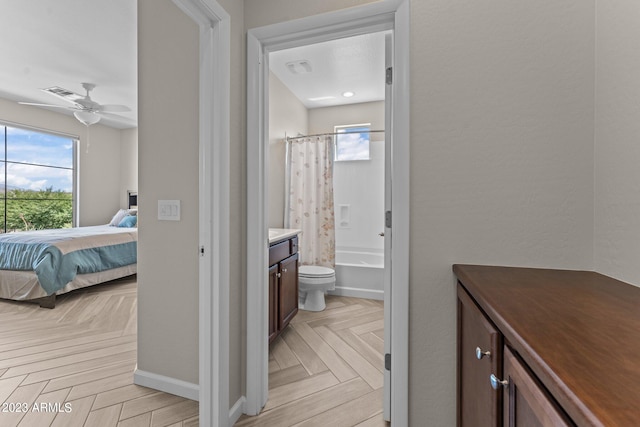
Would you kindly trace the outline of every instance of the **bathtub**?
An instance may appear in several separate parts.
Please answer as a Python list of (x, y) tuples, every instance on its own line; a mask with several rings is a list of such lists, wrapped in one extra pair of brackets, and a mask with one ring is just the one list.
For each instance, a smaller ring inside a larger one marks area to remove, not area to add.
[(328, 293), (335, 295), (384, 300), (384, 256), (381, 251), (374, 249), (369, 250), (365, 249), (338, 249), (336, 252), (336, 283), (335, 290)]

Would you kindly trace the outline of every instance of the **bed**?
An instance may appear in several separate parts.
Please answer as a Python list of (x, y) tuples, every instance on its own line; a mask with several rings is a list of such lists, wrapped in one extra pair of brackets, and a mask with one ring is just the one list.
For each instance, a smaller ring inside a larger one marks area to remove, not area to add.
[(51, 230), (43, 230), (9, 233), (0, 235), (0, 298), (15, 300), (34, 300), (43, 307), (55, 308), (55, 296), (77, 289), (136, 274), (137, 268), (137, 217), (133, 218), (133, 210), (125, 210), (121, 209), (107, 225)]

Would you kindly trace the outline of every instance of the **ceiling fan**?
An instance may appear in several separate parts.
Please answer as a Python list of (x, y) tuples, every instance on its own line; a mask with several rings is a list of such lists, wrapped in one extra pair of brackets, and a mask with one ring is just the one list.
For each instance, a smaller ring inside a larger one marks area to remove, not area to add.
[(86, 90), (86, 95), (82, 96), (66, 89), (56, 86), (44, 89), (43, 91), (49, 93), (75, 105), (72, 106), (64, 106), (51, 104), (47, 104), (24, 102), (19, 102), (20, 104), (27, 105), (57, 108), (72, 110), (76, 119), (87, 126), (94, 124), (100, 121), (102, 116), (108, 117), (112, 113), (128, 112), (131, 111), (129, 107), (123, 105), (111, 104), (100, 104), (92, 100), (89, 93), (97, 86), (91, 83), (82, 83), (83, 88)]

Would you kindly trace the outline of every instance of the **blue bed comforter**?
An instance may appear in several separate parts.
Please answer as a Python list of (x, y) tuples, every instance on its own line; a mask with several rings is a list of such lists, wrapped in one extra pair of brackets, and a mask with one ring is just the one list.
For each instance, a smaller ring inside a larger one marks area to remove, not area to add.
[(67, 229), (30, 231), (4, 234), (0, 235), (0, 269), (34, 271), (40, 284), (49, 296), (61, 289), (78, 274), (93, 273), (137, 263), (137, 229), (105, 226), (82, 227)]

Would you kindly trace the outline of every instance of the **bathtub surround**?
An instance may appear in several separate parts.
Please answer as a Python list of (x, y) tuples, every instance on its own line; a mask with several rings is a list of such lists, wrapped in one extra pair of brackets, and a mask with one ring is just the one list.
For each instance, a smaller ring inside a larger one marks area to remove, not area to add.
[[(307, 109), (293, 94), (274, 74), (270, 72), (269, 77), (269, 148), (268, 187), (269, 209), (268, 226), (274, 228), (280, 228), (284, 227), (285, 183), (285, 136), (312, 135), (333, 132), (336, 125), (344, 125), (358, 123), (371, 123), (371, 129), (384, 129), (384, 101), (377, 101), (330, 107)], [(370, 145), (374, 151), (377, 143), (384, 141), (384, 133), (370, 133)], [(334, 199), (338, 201), (338, 196), (334, 187)], [(334, 175), (336, 170), (334, 164)]]
[[(370, 142), (371, 159), (360, 161), (333, 161), (333, 199), (338, 206), (335, 234), (335, 276), (331, 280), (336, 282), (326, 289), (332, 294), (346, 296), (382, 300), (384, 296), (384, 238), (380, 234), (384, 229), (384, 196), (385, 140), (380, 140), (381, 134), (371, 133), (379, 139)], [(317, 226), (308, 212), (324, 212), (313, 207), (303, 208), (309, 193), (301, 188), (302, 181), (296, 179), (313, 172), (314, 161), (308, 159), (315, 154), (308, 147), (301, 151), (302, 143), (317, 145), (316, 139), (327, 138), (331, 140), (332, 135), (325, 135), (321, 137), (305, 137), (290, 139), (297, 144), (292, 148), (290, 143), (287, 149), (291, 152), (292, 160), (287, 160), (287, 165), (293, 162), (293, 167), (303, 165), (300, 171), (291, 173), (292, 183), (287, 183), (288, 188), (297, 182), (297, 189), (305, 198), (290, 194), (289, 202), (295, 206), (285, 208), (285, 212), (294, 212), (293, 208), (300, 208), (296, 214), (299, 222), (293, 225), (302, 229), (305, 220), (311, 228), (301, 235), (300, 245), (303, 249), (307, 243), (306, 235), (321, 239), (326, 238), (327, 230)], [(328, 265), (315, 262), (307, 262), (302, 254), (300, 264)], [(299, 156), (305, 160), (301, 163), (295, 164)], [(352, 203), (340, 203), (347, 201)]]
[[(336, 247), (351, 247), (363, 252), (375, 252), (384, 250), (384, 238), (378, 234), (384, 231), (384, 216), (385, 140), (380, 140), (370, 141), (370, 159), (357, 161), (335, 161), (334, 166), (334, 199), (337, 207), (336, 236)], [(377, 134), (371, 133), (372, 137)]]
[(364, 251), (358, 248), (338, 247), (336, 251), (336, 284), (335, 289), (329, 292), (330, 294), (351, 297), (364, 298), (380, 300), (384, 300), (384, 254), (382, 250), (374, 251)]
[(288, 191), (285, 209), (285, 227), (301, 229), (300, 246), (300, 264), (322, 266), (333, 269), (335, 265), (335, 238), (333, 184), (333, 139), (331, 135), (324, 136), (292, 138), (287, 141), (287, 185)]

